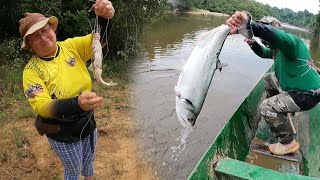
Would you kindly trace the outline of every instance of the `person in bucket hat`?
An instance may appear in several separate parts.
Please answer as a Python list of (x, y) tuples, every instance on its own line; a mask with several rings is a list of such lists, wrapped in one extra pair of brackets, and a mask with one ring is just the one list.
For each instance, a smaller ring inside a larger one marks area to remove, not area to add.
[(28, 49), (30, 48), (29, 44), (26, 40), (26, 38), (27, 36), (32, 34), (36, 31), (42, 28), (48, 24), (53, 29), (51, 30), (56, 31), (58, 24), (58, 20), (55, 16), (51, 16), (48, 18), (41, 14), (37, 13), (25, 13), (24, 15), (25, 17), (19, 21), (20, 26), (19, 27), (19, 31), (23, 39), (21, 47), (23, 49)]
[[(93, 167), (93, 163), (95, 156), (95, 149), (97, 142), (97, 134), (96, 123), (94, 117), (93, 110), (101, 106), (105, 102), (103, 98), (92, 92), (92, 84), (90, 76), (86, 67), (86, 63), (92, 56), (92, 45), (93, 33), (84, 36), (71, 38), (63, 41), (57, 41), (55, 31), (57, 30), (58, 20), (55, 16), (46, 17), (38, 13), (25, 13), (23, 18), (19, 22), (19, 29), (22, 39), (21, 49), (31, 50), (33, 55), (25, 67), (23, 73), (23, 87), (25, 95), (32, 107), (38, 115), (35, 121), (35, 125), (40, 135), (46, 135), (49, 143), (60, 159), (64, 167), (64, 179), (71, 180), (80, 178), (80, 174), (84, 176), (86, 180), (93, 180), (94, 171)], [(101, 32), (105, 32), (106, 29), (107, 19), (111, 19), (114, 15), (115, 11), (111, 2), (107, 0), (97, 0), (92, 7), (93, 12), (99, 16), (99, 21), (104, 22)]]
[(267, 42), (269, 46), (265, 47), (254, 41), (252, 42), (247, 41), (253, 51), (259, 56), (263, 58), (273, 58), (275, 63), (274, 68), (275, 73), (267, 73), (264, 78), (265, 86), (267, 97), (261, 104), (261, 114), (274, 134), (279, 143), (271, 144), (268, 147), (273, 154), (282, 155), (293, 153), (299, 149), (299, 143), (295, 140), (293, 128), (291, 126), (288, 113), (292, 113), (306, 111), (316, 106), (320, 100), (320, 79), (310, 54), (309, 50), (302, 40), (297, 36), (283, 31), (280, 21), (272, 17), (261, 18), (260, 22), (250, 21), (251, 18), (248, 18), (248, 13), (238, 11), (226, 20), (226, 24), (231, 27), (230, 34), (236, 34), (243, 21), (249, 21), (250, 27), (254, 35)]

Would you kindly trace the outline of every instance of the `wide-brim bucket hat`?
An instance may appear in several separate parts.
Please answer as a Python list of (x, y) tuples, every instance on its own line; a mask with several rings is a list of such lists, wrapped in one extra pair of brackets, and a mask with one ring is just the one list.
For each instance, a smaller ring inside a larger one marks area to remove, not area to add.
[(261, 18), (258, 22), (260, 22), (264, 24), (270, 25), (275, 27), (277, 24), (278, 28), (282, 29), (282, 25), (280, 21), (276, 18), (271, 16), (265, 16)]
[(44, 15), (37, 13), (25, 13), (23, 18), (19, 20), (19, 31), (23, 39), (21, 47), (23, 49), (29, 49), (30, 47), (29, 43), (27, 43), (26, 38), (29, 35), (42, 28), (48, 23), (51, 25), (53, 30), (56, 31), (58, 23), (58, 21), (57, 17), (54, 16), (46, 17)]

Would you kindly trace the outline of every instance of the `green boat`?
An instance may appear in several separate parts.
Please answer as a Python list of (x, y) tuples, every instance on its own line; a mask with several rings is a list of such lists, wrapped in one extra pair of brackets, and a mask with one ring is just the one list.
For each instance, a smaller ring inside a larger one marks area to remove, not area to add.
[(259, 145), (259, 141), (263, 142), (265, 141), (270, 142), (275, 141), (269, 129), (264, 120), (260, 121), (261, 117), (259, 109), (260, 102), (265, 98), (263, 79), (261, 79), (253, 89), (215, 139), (207, 151), (198, 163), (188, 178), (189, 180), (216, 179), (250, 179), (259, 180), (263, 179), (268, 180), (299, 179), (320, 179), (320, 105), (306, 112), (300, 113), (296, 113), (292, 118), (297, 131), (296, 138), (300, 144), (300, 152), (293, 155), (283, 157), (279, 157), (269, 154), (261, 149), (257, 149), (255, 145)]

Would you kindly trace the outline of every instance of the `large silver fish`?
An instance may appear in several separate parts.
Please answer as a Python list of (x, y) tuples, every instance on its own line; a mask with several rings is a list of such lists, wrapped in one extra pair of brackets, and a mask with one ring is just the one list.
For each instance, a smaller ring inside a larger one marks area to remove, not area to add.
[(222, 25), (207, 33), (205, 39), (201, 40), (198, 44), (194, 49), (188, 59), (181, 72), (176, 87), (175, 85), (176, 99), (176, 112), (179, 120), (183, 127), (190, 128), (194, 125), (203, 105), (204, 101), (216, 69), (220, 69), (224, 66), (220, 62), (218, 58), (223, 45), (225, 40), (229, 33), (230, 29), (227, 25)]
[[(217, 69), (221, 70), (224, 65), (219, 60), (219, 55), (225, 41), (230, 31), (230, 27), (226, 25), (222, 25), (206, 33), (205, 39), (201, 40), (198, 44), (194, 49), (188, 59), (180, 74), (177, 84), (175, 87), (176, 99), (176, 112), (179, 120), (183, 127), (188, 129), (192, 129), (201, 110), (214, 74)], [(252, 38), (252, 32), (251, 28), (249, 24), (252, 19), (249, 13), (239, 30), (239, 33), (249, 38)]]

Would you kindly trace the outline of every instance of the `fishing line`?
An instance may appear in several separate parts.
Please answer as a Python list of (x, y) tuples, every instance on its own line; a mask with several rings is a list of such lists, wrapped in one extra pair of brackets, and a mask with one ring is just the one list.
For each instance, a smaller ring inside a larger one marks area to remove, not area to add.
[[(81, 143), (83, 143), (82, 139), (81, 138), (83, 132), (85, 128), (91, 119), (91, 118), (93, 114), (93, 110), (92, 110), (87, 117), (88, 117), (88, 119), (86, 123), (82, 129), (79, 137)], [(93, 149), (90, 150), (92, 151), (88, 153), (86, 158), (85, 159), (84, 163), (86, 163), (89, 157), (90, 157), (89, 153), (93, 153)], [(89, 135), (90, 140), (88, 141), (91, 141), (91, 140), (90, 136), (94, 134), (93, 133)], [(90, 149), (91, 147), (91, 142), (90, 143)]]
[(103, 34), (103, 38), (102, 36), (101, 41), (104, 37), (105, 35), (105, 39), (106, 45), (105, 44), (106, 47), (106, 52), (104, 56), (103, 55), (103, 59), (106, 57), (109, 52), (109, 48), (108, 43), (109, 45), (108, 38), (108, 34), (107, 30), (109, 25), (109, 18), (107, 21), (106, 29), (105, 27), (105, 32)]
[[(107, 24), (102, 37), (100, 37), (100, 44), (105, 37), (106, 46), (105, 44), (106, 48), (106, 52), (105, 55), (103, 55), (102, 59), (106, 59), (105, 58), (109, 52), (108, 39), (107, 28), (108, 30), (109, 24), (110, 19), (107, 19)], [(95, 26), (94, 24), (93, 31), (94, 33), (98, 33), (100, 34), (102, 28), (99, 24), (99, 18), (97, 14), (95, 20)]]

